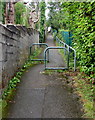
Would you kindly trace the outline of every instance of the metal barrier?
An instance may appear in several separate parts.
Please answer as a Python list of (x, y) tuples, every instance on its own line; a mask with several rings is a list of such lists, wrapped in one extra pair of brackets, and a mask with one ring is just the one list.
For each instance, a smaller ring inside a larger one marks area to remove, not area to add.
[[(44, 52), (44, 57), (45, 69), (51, 70), (50, 69), (54, 70), (63, 69), (61, 70), (69, 69), (69, 54), (68, 50), (64, 47), (47, 47)], [(47, 67), (47, 62), (46, 59), (47, 61), (46, 54), (48, 50), (49, 52), (49, 49), (64, 49), (68, 52), (67, 63), (67, 67)]]
[[(31, 50), (34, 45), (43, 45), (47, 47), (48, 47), (48, 44), (44, 43), (33, 43), (30, 47), (30, 56), (32, 54), (32, 50)], [(44, 59), (30, 59), (33, 61), (44, 61)], [(47, 61), (49, 61), (49, 53), (48, 51), (48, 56)]]
[[(32, 52), (32, 50), (31, 50), (34, 45), (43, 45), (47, 47), (44, 51), (44, 59), (32, 59), (32, 61), (44, 61), (45, 63), (45, 69), (69, 69), (69, 59), (70, 49), (73, 50), (74, 54), (74, 72), (76, 69), (76, 53), (75, 49), (68, 45), (62, 41), (57, 37), (56, 38), (56, 42), (58, 42), (60, 46), (61, 47), (48, 47), (48, 44), (44, 43), (33, 43), (30, 47), (30, 56)], [(46, 66), (47, 62), (48, 60), (49, 62), (49, 49), (64, 49), (64, 54), (66, 54), (66, 50), (68, 54), (67, 59), (67, 67), (63, 68), (65, 67), (55, 67), (57, 68), (52, 67), (48, 67)], [(48, 57), (47, 58), (47, 56), (48, 56)]]
[[(69, 53), (70, 53), (70, 49), (74, 51), (74, 71), (76, 71), (76, 50), (62, 41), (58, 39), (60, 38), (56, 37), (56, 42), (60, 43), (58, 44), (60, 45), (64, 45), (64, 48), (68, 47), (67, 48)], [(64, 51), (64, 54), (66, 54), (66, 51)]]

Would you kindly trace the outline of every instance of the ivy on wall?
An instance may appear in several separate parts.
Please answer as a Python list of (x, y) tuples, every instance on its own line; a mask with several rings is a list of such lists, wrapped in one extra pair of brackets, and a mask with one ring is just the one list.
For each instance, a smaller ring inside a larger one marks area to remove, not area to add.
[(75, 2), (71, 3), (66, 3), (69, 4), (68, 7), (66, 5), (67, 10), (69, 13), (69, 17), (70, 29), (73, 33), (74, 40), (73, 43), (75, 48), (77, 52), (77, 58), (79, 62), (79, 64), (81, 67), (81, 71), (82, 71), (88, 74), (89, 76), (92, 73), (93, 74), (95, 70), (94, 62), (95, 60), (94, 55), (95, 57), (95, 2)]

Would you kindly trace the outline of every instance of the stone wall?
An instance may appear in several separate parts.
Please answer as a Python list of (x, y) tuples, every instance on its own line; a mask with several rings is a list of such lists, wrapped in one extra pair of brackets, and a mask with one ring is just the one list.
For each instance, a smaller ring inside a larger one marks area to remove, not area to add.
[(3, 88), (7, 85), (8, 81), (12, 78), (18, 69), (24, 64), (27, 59), (29, 55), (29, 47), (32, 43), (36, 42), (37, 44), (39, 41), (39, 32), (35, 30), (34, 30), (31, 28), (27, 28), (23, 26), (19, 26), (7, 25), (6, 27), (0, 24), (0, 87), (2, 84), (2, 88)]

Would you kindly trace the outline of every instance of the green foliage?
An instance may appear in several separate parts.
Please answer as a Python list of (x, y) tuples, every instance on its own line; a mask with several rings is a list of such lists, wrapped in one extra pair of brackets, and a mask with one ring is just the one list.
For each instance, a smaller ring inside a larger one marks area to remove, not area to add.
[(7, 104), (6, 100), (4, 100), (0, 99), (0, 118), (1, 120), (3, 115), (1, 114), (3, 114), (3, 110), (6, 108)]
[(53, 28), (51, 29), (56, 29), (57, 31), (61, 28), (64, 29), (62, 28), (67, 29), (68, 29), (68, 23), (67, 25), (68, 21), (69, 13), (66, 11), (64, 12), (65, 9), (62, 8), (62, 3), (60, 2), (50, 2), (48, 6), (49, 11), (50, 11), (48, 15), (49, 17), (50, 18), (46, 21), (48, 22), (46, 22), (48, 27), (50, 26)]
[(28, 18), (29, 20), (29, 9), (27, 8), (26, 7), (23, 2), (17, 2), (15, 5), (15, 23), (18, 24), (19, 24), (29, 27)]
[(46, 5), (44, 1), (41, 1), (40, 6), (40, 23), (39, 21), (40, 27), (40, 41), (41, 43), (45, 41), (45, 9)]
[[(58, 10), (56, 12), (56, 8), (52, 7), (53, 6), (57, 3), (51, 3), (54, 5), (51, 5), (50, 10), (51, 13), (49, 14), (50, 18), (49, 21), (53, 29), (58, 29), (57, 32), (60, 29), (69, 29), (73, 34), (73, 46), (76, 50), (77, 56), (77, 60), (80, 67), (81, 65), (81, 71), (86, 73), (86, 74), (90, 75), (94, 74), (95, 68), (95, 63), (94, 65), (95, 58), (94, 60), (95, 52), (95, 2), (63, 2), (61, 5), (58, 3), (60, 6)], [(59, 37), (61, 37), (60, 35)]]
[(58, 32), (57, 36), (60, 40), (64, 41), (62, 34), (59, 32)]
[(38, 21), (35, 25), (35, 29), (38, 30), (39, 28), (39, 23)]
[(1, 2), (0, 0), (0, 20), (4, 25), (5, 21), (5, 14), (4, 16), (5, 10), (5, 2)]
[(15, 90), (16, 86), (18, 85), (16, 84), (20, 82), (20, 78), (19, 80), (18, 76), (17, 76), (13, 78), (9, 81), (8, 86), (4, 92), (2, 98), (5, 99), (10, 99), (10, 96), (13, 90)]
[(94, 118), (95, 118), (94, 113), (95, 109), (93, 105), (94, 105), (94, 100), (93, 102), (94, 98), (94, 85), (90, 84), (88, 84), (89, 79), (89, 75), (88, 77), (87, 75), (78, 73), (77, 77), (73, 77), (74, 81), (75, 80), (74, 84), (76, 87), (77, 92), (79, 95), (80, 97), (81, 95), (81, 101), (83, 102), (83, 106), (84, 110), (85, 113), (83, 117)]
[(77, 58), (79, 62), (79, 64), (81, 67), (81, 71), (82, 71), (90, 75), (91, 73), (93, 74), (95, 70), (94, 64), (95, 48), (95, 41), (94, 43), (95, 35), (95, 17), (93, 20), (93, 18), (95, 14), (95, 2), (86, 2), (88, 3), (84, 2), (85, 3), (80, 2), (77, 2), (73, 3), (69, 3), (68, 7), (67, 8), (68, 12), (69, 11), (70, 29), (73, 33), (74, 41), (73, 41), (75, 49), (76, 49), (77, 53)]
[[(58, 22), (58, 26), (57, 27), (58, 31), (61, 29), (66, 29), (70, 30), (73, 34), (73, 47), (75, 48), (77, 55), (77, 62), (81, 72), (80, 75), (80, 77), (83, 72), (86, 73), (86, 77), (84, 79), (80, 78), (75, 80), (77, 81), (74, 83), (79, 85), (77, 86), (76, 86), (78, 91), (81, 96), (81, 99), (83, 99), (83, 104), (84, 110), (86, 114), (84, 115), (89, 118), (90, 118), (94, 116), (95, 119), (94, 113), (93, 113), (95, 110), (93, 106), (93, 102), (94, 96), (93, 96), (95, 89), (93, 85), (94, 83), (95, 85), (95, 73), (94, 75), (95, 69), (95, 32), (95, 3), (94, 1), (92, 2), (63, 2), (61, 5), (61, 9), (56, 13), (59, 17), (61, 12), (63, 12), (61, 20), (61, 16), (58, 21), (56, 14), (54, 17), (53, 15), (52, 24), (49, 18), (49, 20), (50, 24), (54, 26), (52, 28), (56, 29), (54, 20), (56, 19), (56, 22)], [(61, 37), (58, 33), (58, 35), (60, 38), (61, 40)], [(60, 26), (60, 23), (62, 23), (62, 26)]]

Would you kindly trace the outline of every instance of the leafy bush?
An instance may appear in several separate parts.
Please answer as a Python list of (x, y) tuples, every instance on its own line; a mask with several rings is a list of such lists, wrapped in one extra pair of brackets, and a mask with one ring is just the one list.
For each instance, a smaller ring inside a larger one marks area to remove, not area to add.
[[(95, 52), (95, 2), (62, 2), (64, 3), (57, 3), (58, 4), (58, 8), (55, 16), (55, 12), (56, 8), (54, 8), (54, 5), (56, 5), (56, 3), (52, 3), (51, 2), (49, 8), (51, 13), (49, 13), (50, 18), (49, 20), (53, 30), (55, 28), (56, 24), (58, 24), (57, 29), (69, 29), (73, 34), (73, 45), (76, 50), (77, 54), (77, 60), (82, 72), (84, 72), (89, 75), (90, 75), (94, 74), (95, 68), (95, 63), (94, 65), (95, 58), (94, 60)], [(58, 33), (58, 36), (61, 40), (61, 37)], [(53, 13), (53, 18), (52, 16)], [(56, 23), (55, 21), (56, 19)], [(58, 17), (59, 16), (61, 17)]]
[(79, 62), (79, 64), (81, 67), (81, 71), (82, 71), (89, 75), (94, 73), (95, 69), (94, 63), (95, 59), (94, 60), (95, 52), (95, 2), (70, 2), (68, 3), (63, 3), (63, 10), (69, 13), (69, 20), (68, 18), (69, 24), (69, 29), (72, 31), (74, 39), (73, 42), (73, 44), (77, 52), (77, 58)]

